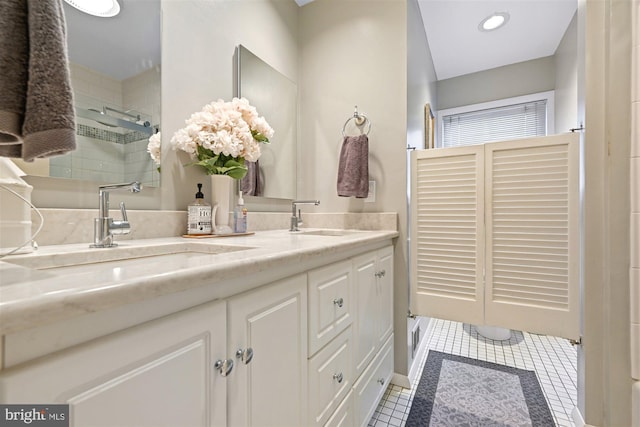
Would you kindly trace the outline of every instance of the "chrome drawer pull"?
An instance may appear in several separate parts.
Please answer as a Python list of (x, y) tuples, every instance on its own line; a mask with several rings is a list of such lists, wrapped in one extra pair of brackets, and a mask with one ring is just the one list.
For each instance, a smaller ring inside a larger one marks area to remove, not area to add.
[(338, 383), (341, 383), (343, 380), (343, 375), (342, 373), (338, 373), (333, 375), (333, 379), (337, 380)]
[(229, 375), (233, 369), (234, 364), (232, 360), (230, 359), (227, 359), (223, 360), (217, 360), (214, 365), (214, 368), (218, 370), (221, 376), (225, 377)]
[(379, 278), (381, 278), (385, 276), (386, 275), (386, 271), (385, 270), (381, 270), (381, 271), (375, 273), (374, 275)]
[(333, 300), (333, 303), (339, 307), (340, 308), (344, 307), (343, 306), (344, 301), (343, 298), (337, 298)]
[(254, 354), (253, 349), (249, 347), (249, 348), (242, 350), (244, 349), (238, 349), (236, 353), (236, 358), (241, 360), (245, 365), (250, 363), (252, 359)]
[(379, 378), (377, 381), (381, 386), (384, 385), (385, 381), (384, 378)]

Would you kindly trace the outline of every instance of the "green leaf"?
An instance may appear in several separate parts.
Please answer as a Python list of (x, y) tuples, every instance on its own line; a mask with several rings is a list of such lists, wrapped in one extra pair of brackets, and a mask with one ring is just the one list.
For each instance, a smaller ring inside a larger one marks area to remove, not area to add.
[(252, 135), (254, 139), (260, 142), (267, 143), (269, 143), (269, 139), (267, 137), (260, 133), (254, 130), (252, 130)]

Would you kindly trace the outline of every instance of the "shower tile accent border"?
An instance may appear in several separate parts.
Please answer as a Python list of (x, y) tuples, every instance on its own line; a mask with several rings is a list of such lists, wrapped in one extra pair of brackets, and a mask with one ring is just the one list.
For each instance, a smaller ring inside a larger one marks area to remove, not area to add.
[[(140, 140), (147, 139), (150, 137), (145, 133), (137, 131), (132, 131), (124, 133), (121, 133), (90, 126), (78, 123), (76, 131), (77, 135), (91, 138), (107, 142), (110, 142), (120, 144), (126, 144)], [(155, 125), (152, 127), (156, 133), (159, 127)]]

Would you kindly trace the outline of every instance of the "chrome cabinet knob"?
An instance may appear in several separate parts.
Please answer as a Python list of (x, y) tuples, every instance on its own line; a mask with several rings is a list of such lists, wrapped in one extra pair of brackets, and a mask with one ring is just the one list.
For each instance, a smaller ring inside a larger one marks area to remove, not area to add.
[(232, 359), (225, 359), (223, 360), (217, 360), (214, 365), (214, 368), (218, 370), (221, 376), (225, 377), (229, 375), (233, 369), (234, 364)]
[(344, 302), (343, 298), (337, 298), (333, 300), (333, 303), (339, 307), (340, 308), (342, 308), (344, 303)]
[(384, 385), (385, 381), (384, 378), (379, 378), (377, 381), (381, 386)]
[(338, 373), (333, 375), (333, 379), (337, 380), (338, 383), (341, 383), (343, 380), (343, 375), (342, 373)]
[(236, 358), (241, 360), (245, 365), (250, 363), (252, 359), (254, 354), (253, 349), (249, 347), (250, 348), (244, 349), (238, 349), (236, 353)]

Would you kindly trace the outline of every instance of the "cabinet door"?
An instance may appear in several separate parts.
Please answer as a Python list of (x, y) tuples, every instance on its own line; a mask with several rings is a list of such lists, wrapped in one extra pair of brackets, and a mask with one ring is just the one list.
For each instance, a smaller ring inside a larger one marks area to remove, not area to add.
[(231, 353), (253, 351), (252, 360), (237, 358), (233, 374), (229, 377), (228, 392), (228, 423), (233, 426), (260, 426), (305, 425), (307, 394), (307, 298), (306, 275), (299, 275), (257, 289), (228, 301), (228, 348)]
[(366, 368), (393, 330), (393, 248), (391, 246), (378, 250), (353, 258), (355, 304), (356, 322), (354, 322), (354, 340), (355, 373), (357, 378)]
[(354, 408), (355, 426), (366, 427), (387, 388), (393, 373), (394, 358), (393, 351), (393, 333), (386, 341), (381, 349), (377, 354), (373, 361), (354, 385)]
[(377, 348), (380, 348), (385, 343), (386, 339), (393, 331), (393, 279), (394, 275), (393, 266), (393, 246), (378, 250), (377, 255), (377, 265), (376, 270), (377, 276), (377, 280), (376, 284), (379, 309), (376, 316)]
[(175, 426), (179, 425), (200, 426), (226, 426), (226, 378), (221, 377), (213, 367), (217, 359), (224, 359), (226, 355), (226, 314), (224, 301), (207, 304), (137, 326), (43, 358), (22, 368), (18, 366), (0, 373), (0, 401), (7, 403), (41, 402), (46, 403), (70, 403), (71, 426)]
[(378, 286), (376, 278), (376, 251), (354, 258), (353, 262), (354, 274), (355, 311), (357, 315), (354, 324), (354, 338), (355, 378), (359, 376), (374, 357), (378, 343), (378, 328), (382, 321), (378, 319), (381, 304), (378, 297)]

